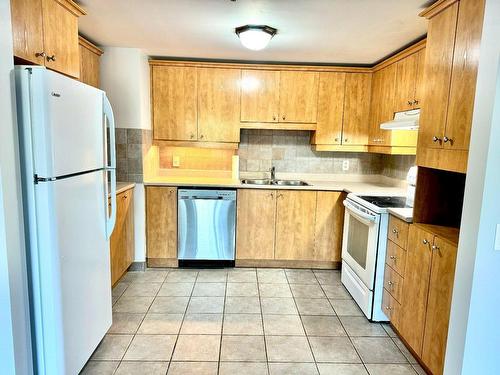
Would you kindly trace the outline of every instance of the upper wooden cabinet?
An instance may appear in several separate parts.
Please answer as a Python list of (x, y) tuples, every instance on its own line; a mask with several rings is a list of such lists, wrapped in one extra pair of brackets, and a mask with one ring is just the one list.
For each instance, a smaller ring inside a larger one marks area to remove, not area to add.
[(154, 66), (151, 68), (152, 84), (152, 100), (153, 126), (154, 138), (160, 140), (170, 140), (189, 141), (198, 140), (197, 103), (197, 73), (196, 68), (192, 67)]
[(11, 0), (14, 55), (24, 61), (37, 64), (42, 64), (51, 69), (73, 77), (78, 78), (80, 73), (78, 29), (78, 17), (85, 14), (82, 8), (70, 0)]
[(440, 0), (420, 14), (429, 19), (428, 38), (424, 71), (425, 91), (419, 133), (419, 147), (417, 157), (417, 165), (465, 173), (467, 166), (468, 151), (472, 122), (472, 117), (476, 85), (479, 45), (481, 36), (484, 11), (484, 0), (472, 0), (448, 1)]
[(318, 87), (319, 81), (319, 72), (289, 71), (282, 71), (280, 74), (280, 121), (294, 123), (316, 123), (317, 115)]
[(240, 131), (239, 127), (240, 113), (240, 80), (241, 70), (237, 69), (224, 69), (198, 68), (198, 138), (200, 141), (215, 142), (239, 142)]
[(100, 56), (102, 55), (103, 51), (93, 44), (84, 38), (80, 36), (79, 38), (80, 64), (80, 81), (95, 87), (98, 88), (99, 86), (100, 74)]
[(371, 94), (372, 74), (362, 73), (346, 73), (346, 80), (343, 118), (342, 145), (350, 145), (363, 146), (368, 144), (369, 130), (369, 121)]
[(242, 70), (241, 77), (241, 122), (262, 122), (273, 123), (279, 121), (279, 105), (280, 93), (279, 89), (280, 83), (280, 71), (254, 70)]
[(421, 92), (420, 87), (422, 83), (421, 74), (423, 70), (423, 66), (422, 64), (425, 58), (425, 50), (420, 50), (397, 62), (396, 65), (396, 85), (394, 109), (395, 112), (405, 111), (415, 109), (421, 107)]

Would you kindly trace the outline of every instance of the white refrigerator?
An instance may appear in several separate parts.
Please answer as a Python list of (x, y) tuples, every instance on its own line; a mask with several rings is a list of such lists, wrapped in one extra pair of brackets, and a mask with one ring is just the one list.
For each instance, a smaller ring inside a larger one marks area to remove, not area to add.
[(112, 109), (103, 91), (41, 67), (18, 65), (15, 69), (16, 93), (23, 185), (23, 194), (29, 270), (30, 305), (35, 367), (38, 374), (78, 374), (111, 325), (112, 314), (109, 239), (114, 226), (116, 215), (116, 190), (114, 124)]

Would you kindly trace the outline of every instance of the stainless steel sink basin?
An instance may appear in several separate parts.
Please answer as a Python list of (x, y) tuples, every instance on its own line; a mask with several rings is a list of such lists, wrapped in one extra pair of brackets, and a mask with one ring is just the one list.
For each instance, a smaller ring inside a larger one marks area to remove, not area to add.
[(244, 179), (240, 181), (244, 184), (255, 185), (268, 185), (289, 186), (306, 186), (310, 185), (307, 182), (299, 180), (282, 180), (260, 179)]

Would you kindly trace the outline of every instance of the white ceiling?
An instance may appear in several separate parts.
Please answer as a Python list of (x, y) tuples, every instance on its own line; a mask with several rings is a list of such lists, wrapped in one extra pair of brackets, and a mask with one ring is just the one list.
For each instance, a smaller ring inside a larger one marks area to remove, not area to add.
[[(431, 2), (424, 0), (239, 0), (235, 1), (225, 0), (80, 0), (80, 4), (85, 8), (88, 14), (80, 19), (80, 31), (85, 35), (102, 46), (137, 47), (150, 56), (158, 56), (292, 62), (370, 64), (375, 62), (426, 33), (426, 21), (418, 16), (419, 11)], [(264, 51), (250, 51), (241, 46), (233, 28), (246, 24), (266, 24), (278, 29), (278, 33)]]

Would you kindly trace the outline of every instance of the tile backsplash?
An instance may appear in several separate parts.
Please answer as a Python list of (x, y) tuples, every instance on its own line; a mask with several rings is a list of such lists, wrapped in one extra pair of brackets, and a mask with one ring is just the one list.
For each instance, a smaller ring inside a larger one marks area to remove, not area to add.
[[(312, 150), (310, 143), (310, 132), (304, 131), (258, 130), (245, 130), (241, 131), (241, 140), (238, 152), (240, 159), (240, 172), (268, 172), (273, 165), (278, 172), (313, 173), (344, 174), (382, 174), (393, 178), (404, 179), (409, 168), (415, 164), (415, 156), (397, 156), (368, 153), (336, 152), (317, 152)], [(347, 170), (343, 169), (343, 161), (348, 161), (349, 166)]]
[(143, 182), (143, 157), (151, 145), (152, 141), (152, 134), (151, 130), (127, 128), (116, 128), (116, 146), (117, 168), (117, 181)]

